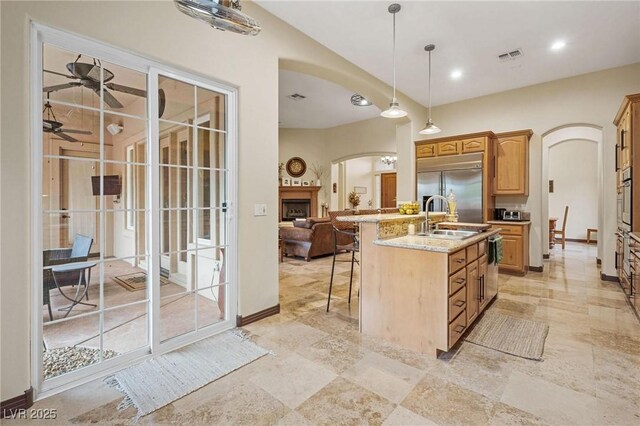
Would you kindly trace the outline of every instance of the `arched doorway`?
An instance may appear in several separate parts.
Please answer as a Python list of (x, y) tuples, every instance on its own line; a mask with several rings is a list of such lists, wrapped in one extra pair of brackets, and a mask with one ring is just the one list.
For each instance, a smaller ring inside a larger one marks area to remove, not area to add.
[[(570, 141), (582, 141), (585, 143), (595, 143), (597, 146), (597, 163), (596, 174), (597, 188), (593, 188), (597, 191), (597, 229), (602, 232), (598, 235), (597, 252), (597, 258), (602, 260), (603, 247), (601, 235), (604, 227), (604, 210), (603, 205), (604, 201), (603, 166), (604, 147), (603, 140), (603, 132), (600, 126), (588, 124), (567, 124), (550, 130), (542, 135), (542, 172), (541, 181), (542, 195), (541, 199), (542, 203), (542, 245), (544, 258), (548, 258), (549, 254), (549, 174), (550, 152), (551, 148), (560, 144)], [(578, 214), (574, 209), (573, 214)]]

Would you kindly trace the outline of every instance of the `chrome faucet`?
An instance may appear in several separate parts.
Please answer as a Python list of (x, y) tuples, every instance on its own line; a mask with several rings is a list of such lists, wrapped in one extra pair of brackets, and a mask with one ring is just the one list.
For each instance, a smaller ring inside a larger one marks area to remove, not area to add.
[[(425, 233), (425, 228), (428, 228), (426, 233), (430, 233), (433, 231), (429, 225), (428, 212), (429, 214), (429, 204), (433, 202), (434, 199), (442, 199), (445, 203), (446, 209), (446, 213), (450, 213), (448, 201), (446, 197), (439, 195), (434, 195), (429, 198), (425, 204), (425, 220), (422, 225), (422, 232)], [(438, 224), (436, 222), (435, 226), (436, 230), (438, 228)]]

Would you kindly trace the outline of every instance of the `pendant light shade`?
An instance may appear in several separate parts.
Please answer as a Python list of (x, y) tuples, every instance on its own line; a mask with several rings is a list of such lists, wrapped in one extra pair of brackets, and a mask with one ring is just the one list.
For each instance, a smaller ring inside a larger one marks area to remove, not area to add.
[(435, 45), (429, 43), (424, 49), (428, 52), (429, 56), (428, 82), (428, 120), (425, 127), (418, 132), (421, 134), (434, 134), (438, 133), (442, 130), (434, 124), (431, 117), (431, 52), (435, 49)]
[(396, 56), (395, 52), (396, 40), (396, 14), (401, 10), (401, 6), (398, 4), (391, 4), (388, 8), (388, 12), (393, 15), (393, 96), (388, 109), (382, 112), (380, 116), (387, 118), (399, 118), (407, 116), (407, 112), (401, 109), (398, 102), (396, 98)]

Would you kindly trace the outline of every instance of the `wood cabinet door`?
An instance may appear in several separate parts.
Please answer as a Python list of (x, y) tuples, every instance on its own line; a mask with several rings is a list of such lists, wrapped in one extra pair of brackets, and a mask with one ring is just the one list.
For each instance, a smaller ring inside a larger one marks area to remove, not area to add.
[(434, 144), (428, 144), (426, 145), (420, 145), (416, 147), (416, 158), (425, 158), (432, 157), (436, 156), (436, 145)]
[(495, 171), (493, 191), (494, 195), (528, 195), (528, 137), (523, 135), (517, 136), (498, 138), (495, 147)]
[(478, 262), (475, 261), (467, 265), (467, 283), (466, 287), (467, 293), (467, 304), (466, 309), (467, 321), (467, 325), (470, 325), (473, 320), (477, 317), (479, 310), (479, 273)]
[(523, 261), (524, 257), (523, 250), (523, 236), (503, 235), (503, 257), (500, 263), (500, 268), (510, 269), (519, 271), (523, 269), (524, 265)]
[(381, 173), (381, 208), (396, 208), (396, 203), (397, 173)]
[(630, 105), (625, 112), (619, 124), (618, 129), (618, 135), (620, 147), (621, 157), (621, 168), (625, 169), (631, 166), (631, 140), (630, 123), (631, 119), (630, 114), (631, 110)]
[(460, 141), (446, 141), (437, 143), (437, 156), (460, 154), (460, 145), (461, 145)]
[(462, 153), (484, 152), (486, 143), (485, 140), (486, 140), (485, 136), (480, 138), (476, 138), (464, 139), (461, 141), (462, 147)]

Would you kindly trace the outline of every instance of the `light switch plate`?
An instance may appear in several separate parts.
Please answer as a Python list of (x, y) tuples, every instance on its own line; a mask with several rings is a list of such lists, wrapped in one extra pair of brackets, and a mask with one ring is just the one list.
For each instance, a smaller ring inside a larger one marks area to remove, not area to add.
[(254, 204), (254, 216), (266, 216), (267, 214), (267, 205), (265, 204)]

